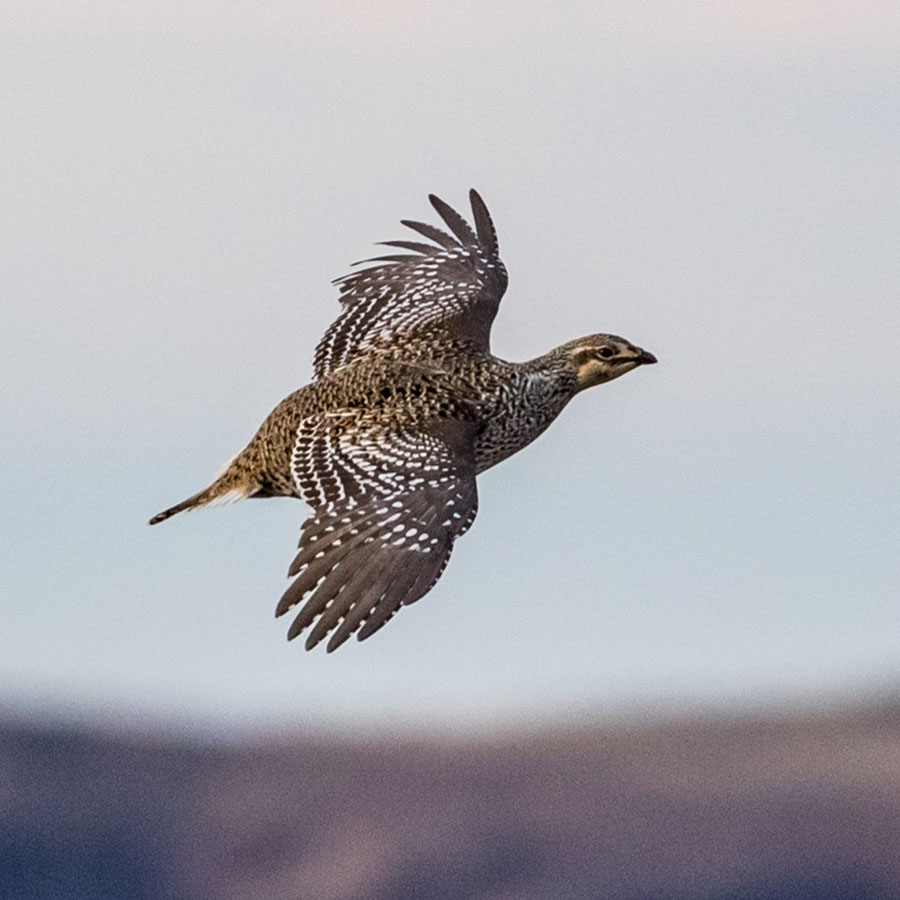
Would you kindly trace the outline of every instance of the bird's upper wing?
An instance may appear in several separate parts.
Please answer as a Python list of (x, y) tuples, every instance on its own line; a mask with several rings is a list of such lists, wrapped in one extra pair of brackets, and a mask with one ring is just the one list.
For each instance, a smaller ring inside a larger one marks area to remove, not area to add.
[(470, 191), (475, 230), (453, 209), (432, 194), (429, 199), (453, 235), (427, 224), (403, 220), (404, 224), (433, 241), (435, 245), (409, 241), (387, 241), (385, 245), (413, 251), (409, 254), (394, 254), (363, 261), (378, 264), (337, 279), (343, 311), (327, 331), (316, 349), (314, 366), (317, 379), (359, 357), (403, 346), (413, 358), (419, 348), (450, 343), (488, 351), (490, 328), (507, 284), (507, 272), (499, 257), (496, 233), (487, 209), (476, 191)]
[(476, 426), (471, 422), (439, 418), (420, 424), (362, 421), (351, 411), (315, 415), (302, 422), (292, 456), (292, 473), (297, 488), (313, 510), (302, 529), (298, 552), (288, 572), (296, 578), (279, 602), (277, 616), (304, 602), (287, 635), (290, 640), (316, 621), (305, 643), (309, 650), (331, 632), (327, 650), (334, 650), (358, 630), (360, 641), (380, 629), (402, 606), (415, 602), (431, 589), (445, 568), (454, 542), (474, 521), (477, 505), (473, 440)]

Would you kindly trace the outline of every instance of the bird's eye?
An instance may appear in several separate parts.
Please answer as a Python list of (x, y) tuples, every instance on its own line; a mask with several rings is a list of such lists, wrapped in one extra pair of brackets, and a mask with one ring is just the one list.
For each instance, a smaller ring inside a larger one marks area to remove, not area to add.
[(605, 347), (600, 348), (598, 352), (599, 356), (605, 359), (611, 358), (614, 354), (613, 349), (607, 346), (603, 346)]

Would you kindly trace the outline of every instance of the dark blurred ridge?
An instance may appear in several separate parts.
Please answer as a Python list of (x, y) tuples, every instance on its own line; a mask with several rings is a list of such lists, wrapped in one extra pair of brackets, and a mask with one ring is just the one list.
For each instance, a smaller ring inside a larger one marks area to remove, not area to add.
[(156, 738), (19, 723), (0, 724), (0, 899), (19, 900), (411, 900), (895, 900), (900, 897), (900, 706), (882, 705), (826, 715), (603, 728), (479, 740), (306, 738), (257, 744), (207, 745), (184, 738)]

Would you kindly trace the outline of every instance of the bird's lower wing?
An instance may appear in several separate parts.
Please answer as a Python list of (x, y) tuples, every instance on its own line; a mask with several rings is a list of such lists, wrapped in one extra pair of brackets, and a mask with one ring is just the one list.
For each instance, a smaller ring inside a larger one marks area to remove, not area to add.
[(472, 422), (436, 420), (415, 425), (366, 421), (331, 413), (310, 417), (300, 428), (293, 456), (293, 473), (297, 488), (314, 510), (302, 527), (299, 551), (288, 572), (296, 578), (280, 600), (277, 616), (303, 603), (289, 631), (289, 640), (311, 627), (305, 646), (310, 649), (331, 633), (327, 651), (333, 651), (357, 631), (361, 641), (383, 626), (402, 606), (415, 602), (431, 589), (447, 565), (454, 541), (469, 527), (477, 511)]

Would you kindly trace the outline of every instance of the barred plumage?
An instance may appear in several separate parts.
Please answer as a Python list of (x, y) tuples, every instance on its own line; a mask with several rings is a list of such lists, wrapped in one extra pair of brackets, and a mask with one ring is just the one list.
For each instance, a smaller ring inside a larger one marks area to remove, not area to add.
[(205, 505), (224, 497), (293, 496), (304, 500), (313, 511), (302, 527), (299, 550), (288, 572), (294, 580), (277, 606), (277, 616), (303, 603), (287, 635), (291, 639), (310, 627), (307, 650), (329, 635), (328, 652), (355, 634), (363, 640), (431, 589), (444, 570), (456, 539), (471, 526), (477, 511), (476, 475), (527, 445), (545, 429), (579, 390), (616, 378), (639, 365), (657, 362), (654, 356), (614, 335), (596, 334), (570, 342), (528, 363), (508, 363), (490, 354), (490, 329), (508, 282), (493, 224), (481, 197), (473, 189), (470, 194), (475, 229), (437, 196), (428, 198), (451, 232), (404, 219), (403, 223), (434, 243), (389, 240), (386, 245), (411, 252), (366, 259), (372, 266), (337, 279), (343, 310), (315, 349), (315, 381), (286, 398), (272, 411), (249, 444), (208, 488), (151, 519), (153, 525), (183, 510)]
[(432, 195), (430, 201), (454, 233), (455, 237), (427, 224), (404, 220), (404, 224), (434, 241), (438, 246), (407, 241), (386, 241), (383, 245), (409, 250), (416, 254), (392, 254), (362, 261), (380, 264), (336, 279), (344, 309), (318, 345), (315, 356), (315, 374), (318, 379), (361, 356), (395, 351), (402, 346), (404, 358), (430, 357), (435, 345), (447, 340), (475, 351), (488, 352), (490, 328), (507, 285), (507, 273), (499, 257), (496, 236), (487, 211), (477, 192), (471, 194), (478, 236), (454, 210)]

